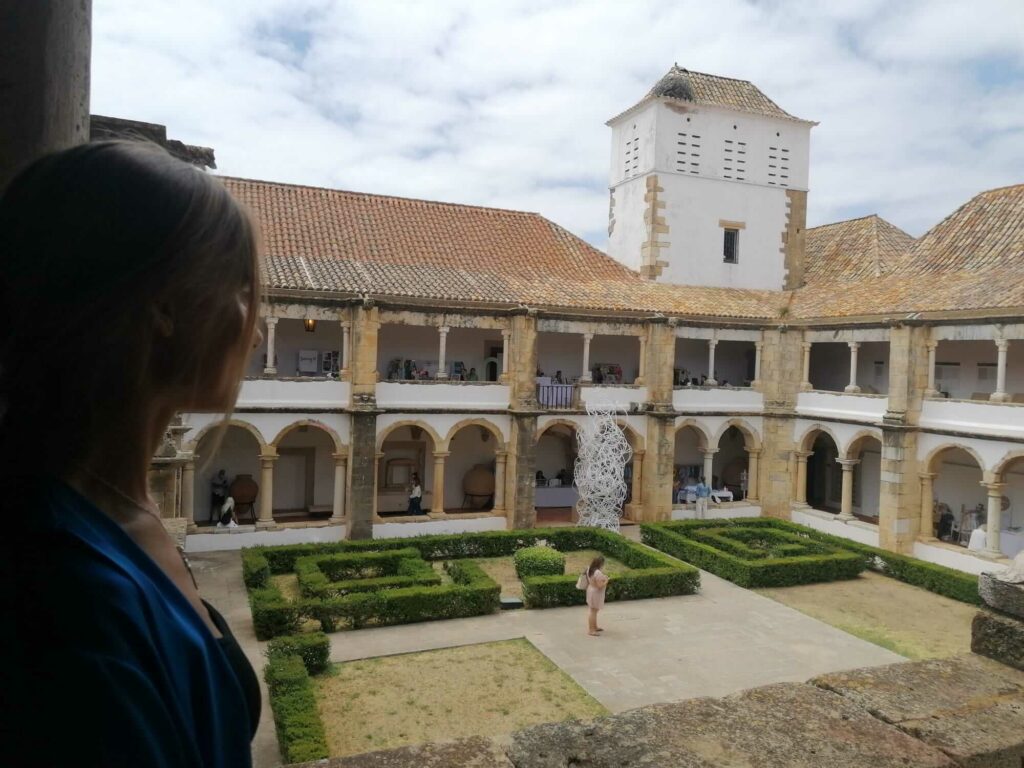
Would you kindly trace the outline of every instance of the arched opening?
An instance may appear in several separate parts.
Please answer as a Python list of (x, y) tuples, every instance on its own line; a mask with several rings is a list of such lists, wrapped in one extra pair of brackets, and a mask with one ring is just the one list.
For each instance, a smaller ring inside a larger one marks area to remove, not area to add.
[(380, 517), (406, 515), (410, 509), (410, 492), (413, 486), (414, 477), (418, 477), (422, 494), (420, 503), (423, 511), (442, 512), (444, 491), (438, 493), (435, 487), (435, 454), (437, 447), (435, 440), (428, 430), (420, 426), (405, 424), (392, 429), (386, 436), (381, 445), (377, 471), (377, 510)]
[(812, 508), (839, 514), (841, 508), (842, 498), (842, 467), (838, 464), (839, 452), (834, 439), (827, 432), (819, 431), (809, 436), (805, 444), (810, 454), (807, 458), (805, 499)]
[(1000, 514), (1001, 529), (1000, 534), (1001, 552), (1008, 557), (1014, 557), (1024, 549), (1024, 456), (1018, 455), (1004, 462), (1000, 467), (997, 474), (997, 481), (1004, 484), (1003, 495), (1005, 501)]
[(982, 486), (983, 470), (972, 453), (958, 446), (950, 446), (939, 451), (930, 458), (928, 471), (932, 476), (932, 515), (933, 533), (941, 540), (965, 546), (969, 545), (971, 533), (985, 522), (987, 495), (986, 489)]
[(569, 522), (578, 499), (578, 492), (574, 485), (575, 460), (578, 454), (577, 429), (572, 423), (558, 421), (552, 423), (543, 430), (538, 439), (536, 448), (535, 507), (538, 512), (538, 522)]
[[(195, 448), (195, 461), (193, 521), (197, 526), (216, 526), (219, 516), (220, 496), (215, 493), (226, 486), (227, 494), (236, 496), (236, 517), (240, 523), (254, 523), (258, 515), (258, 500), (260, 473), (260, 443), (248, 429), (231, 423), (226, 427), (218, 446), (219, 427), (212, 428), (201, 436)], [(222, 482), (217, 479), (222, 469), (224, 473)]]
[(273, 515), (276, 522), (298, 522), (330, 518), (333, 509), (335, 477), (335, 462), (333, 455), (336, 451), (335, 443), (331, 435), (324, 429), (313, 424), (300, 424), (288, 430), (276, 443), (278, 458), (274, 463), (273, 474)]
[(497, 484), (497, 454), (500, 449), (500, 439), (490, 427), (479, 424), (466, 424), (449, 437), (448, 456), (445, 462), (445, 485), (444, 506), (448, 512), (479, 512), (494, 509)]
[(730, 492), (734, 500), (745, 498), (749, 485), (749, 467), (748, 440), (741, 429), (735, 425), (731, 425), (722, 433), (717, 446), (717, 451), (713, 456), (711, 487), (716, 490), (726, 490)]
[(847, 460), (856, 463), (852, 465), (852, 514), (863, 521), (877, 524), (879, 519), (881, 480), (881, 443), (878, 438), (870, 435), (863, 435), (853, 441), (847, 451)]
[(704, 433), (693, 425), (685, 424), (676, 429), (674, 443), (673, 504), (693, 502), (695, 498), (691, 490), (704, 474), (704, 465), (705, 455), (703, 450), (707, 445), (707, 439)]
[(620, 428), (626, 438), (632, 452), (630, 460), (626, 462), (623, 471), (627, 492), (623, 508), (623, 520), (638, 521), (643, 502), (642, 489), (642, 464), (644, 453), (643, 439), (628, 425), (619, 422)]

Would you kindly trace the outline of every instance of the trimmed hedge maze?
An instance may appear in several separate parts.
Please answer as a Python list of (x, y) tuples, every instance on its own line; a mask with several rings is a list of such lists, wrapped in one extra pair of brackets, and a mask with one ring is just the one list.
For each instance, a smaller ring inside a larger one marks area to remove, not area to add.
[[(579, 574), (564, 574), (564, 552), (591, 548), (622, 562), (631, 570), (610, 577), (606, 600), (628, 600), (695, 593), (699, 587), (699, 572), (693, 567), (604, 530), (588, 528), (558, 528), (376, 540), (250, 548), (242, 551), (243, 574), (250, 598), (257, 638), (265, 639), (297, 632), (303, 619), (316, 619), (325, 631), (463, 617), (491, 613), (500, 609), (500, 587), (472, 559), (513, 556), (523, 585), (523, 602), (529, 609), (584, 604), (586, 594), (574, 587)], [(271, 575), (295, 573), (301, 597), (297, 600), (287, 600), (272, 582)], [(444, 577), (431, 563), (441, 561)]]
[[(641, 524), (643, 541), (648, 544), (743, 586), (778, 586), (852, 578), (865, 568), (938, 594), (970, 604), (980, 604), (976, 576), (949, 568), (828, 534), (797, 524), (772, 518), (730, 519)], [(847, 571), (849, 554), (861, 563), (855, 574)], [(847, 558), (841, 560), (831, 559), (824, 555), (824, 550), (847, 553)], [(800, 581), (788, 580), (815, 574), (823, 576)], [(789, 546), (801, 543), (806, 548), (799, 553)], [(751, 559), (750, 549), (758, 551)], [(783, 564), (787, 558), (798, 561)], [(751, 584), (740, 579), (754, 579)], [(826, 549), (813, 552), (817, 546)]]

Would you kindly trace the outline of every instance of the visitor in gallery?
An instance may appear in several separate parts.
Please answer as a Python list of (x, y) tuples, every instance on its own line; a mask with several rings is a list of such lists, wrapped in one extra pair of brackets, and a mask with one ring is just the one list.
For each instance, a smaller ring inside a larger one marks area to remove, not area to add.
[(704, 477), (701, 477), (699, 482), (695, 488), (696, 502), (696, 519), (703, 519), (707, 516), (708, 500), (711, 494), (711, 488), (706, 482)]
[(467, 381), (478, 381), (479, 379), (478, 375), (476, 371), (475, 367), (471, 367), (467, 376)]
[(407, 515), (420, 515), (424, 514), (421, 504), (422, 498), (422, 488), (420, 479), (417, 473), (413, 473), (410, 488)]
[(586, 600), (588, 608), (588, 634), (595, 637), (605, 630), (599, 627), (597, 622), (599, 610), (604, 606), (608, 577), (600, 570), (605, 562), (604, 557), (598, 556), (592, 560), (587, 570), (587, 581)]
[(0, 604), (3, 616), (0, 720), (7, 731), (0, 743), (0, 765), (213, 767), (250, 766), (250, 743), (260, 718), (260, 689), (253, 670), (220, 613), (202, 599), (183, 554), (163, 525), (159, 509), (147, 490), (147, 472), (175, 412), (231, 412), (250, 353), (262, 341), (256, 325), (260, 296), (255, 224), (215, 178), (144, 143), (99, 142), (82, 145), (35, 160), (13, 180), (0, 197), (0, 476), (0, 512), (8, 524), (0, 549)]
[(229, 491), (229, 483), (224, 469), (220, 469), (217, 474), (211, 481), (211, 508), (210, 519), (211, 521), (218, 516), (224, 503)]
[(552, 383), (559, 384), (566, 384), (561, 370), (557, 370), (555, 375), (553, 379)]
[(535, 485), (538, 487), (543, 487), (547, 485), (547, 479), (542, 470), (538, 469), (535, 475)]
[(235, 517), (235, 501), (232, 496), (228, 496), (221, 508), (220, 517), (216, 527), (221, 528), (236, 528), (239, 526)]

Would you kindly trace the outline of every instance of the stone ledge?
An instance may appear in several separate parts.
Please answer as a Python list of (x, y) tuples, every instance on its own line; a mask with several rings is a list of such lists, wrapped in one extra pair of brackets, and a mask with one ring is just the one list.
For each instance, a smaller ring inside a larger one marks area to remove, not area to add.
[(1002, 581), (996, 578), (990, 573), (982, 573), (979, 577), (979, 594), (986, 605), (998, 611), (1024, 620), (1024, 584), (1015, 584)]
[(971, 648), (973, 652), (1015, 668), (1024, 671), (1024, 621), (991, 611), (983, 610), (975, 615), (972, 624), (972, 641)]

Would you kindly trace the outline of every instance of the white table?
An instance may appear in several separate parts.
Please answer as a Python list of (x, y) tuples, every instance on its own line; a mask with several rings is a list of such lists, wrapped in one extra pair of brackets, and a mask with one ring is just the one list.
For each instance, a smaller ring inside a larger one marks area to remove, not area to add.
[(579, 497), (578, 490), (572, 486), (562, 486), (560, 487), (537, 487), (535, 490), (535, 507), (573, 507), (577, 502)]
[(1024, 529), (1013, 531), (1004, 529), (1000, 531), (1000, 548), (1004, 555), (1011, 558), (1015, 557), (1020, 551), (1024, 550)]

